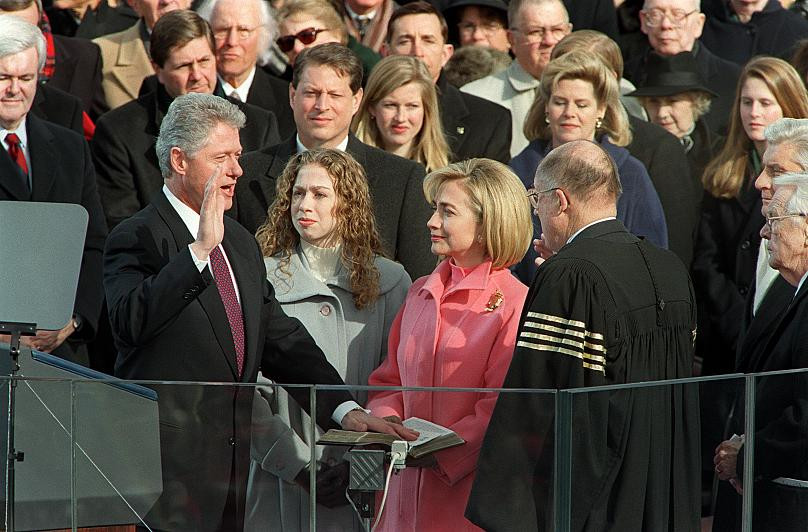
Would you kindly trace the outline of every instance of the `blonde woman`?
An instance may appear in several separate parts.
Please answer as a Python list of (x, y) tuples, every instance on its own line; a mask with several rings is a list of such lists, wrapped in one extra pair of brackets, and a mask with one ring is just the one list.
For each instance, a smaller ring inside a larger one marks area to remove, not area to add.
[[(432, 274), (415, 281), (390, 331), (388, 357), (368, 380), (371, 386), (499, 388), (502, 384), (515, 346), (517, 328), (527, 289), (507, 269), (521, 259), (529, 245), (531, 232), (529, 200), (518, 178), (503, 164), (487, 159), (470, 159), (430, 173), (423, 182), (426, 198), (436, 209), (428, 224), (433, 253), (444, 258)], [(379, 530), (398, 531), (426, 530), (451, 531), (479, 530), (463, 516), (473, 481), (479, 449), (497, 397), (496, 393), (460, 393), (381, 391), (371, 392), (367, 406), (377, 416), (418, 417), (450, 428), (466, 441), (464, 445), (436, 452), (420, 463), (410, 465), (392, 481)]]
[[(383, 257), (381, 241), (375, 226), (371, 200), (364, 170), (351, 156), (338, 150), (318, 149), (300, 153), (291, 159), (277, 183), (277, 196), (256, 236), (265, 258), (268, 278), (275, 289), (276, 298), (286, 314), (301, 321), (347, 384), (366, 384), (370, 374), (385, 358), (390, 327), (412, 281), (401, 265)], [(254, 407), (254, 426), (262, 428), (253, 432), (251, 478), (247, 504), (247, 528), (257, 530), (302, 530), (308, 526), (309, 498), (308, 487), (309, 467), (317, 468), (317, 521), (339, 530), (358, 529), (359, 525), (346, 501), (344, 493), (348, 469), (339, 448), (317, 448), (317, 463), (310, 466), (310, 418), (281, 390), (270, 393), (264, 388)]]
[[(616, 78), (606, 65), (593, 54), (579, 51), (572, 51), (551, 61), (543, 72), (538, 95), (526, 118), (524, 132), (530, 143), (523, 151), (511, 160), (510, 164), (527, 188), (531, 187), (536, 168), (546, 155), (555, 147), (574, 140), (587, 140), (599, 143), (609, 154), (615, 162), (623, 189), (617, 204), (617, 217), (631, 233), (645, 237), (657, 246), (668, 248), (667, 228), (660, 200), (645, 167), (624, 148), (631, 140), (626, 111), (619, 101), (619, 92)], [(530, 283), (536, 271), (534, 261), (537, 255), (532, 249), (515, 271), (523, 282)], [(542, 234), (537, 224), (536, 237)]]
[(449, 148), (442, 130), (435, 86), (423, 62), (414, 56), (389, 56), (379, 62), (369, 76), (360, 108), (353, 120), (352, 129), (356, 136), (365, 143), (395, 154), (421, 163), (430, 171), (447, 166), (449, 159)]

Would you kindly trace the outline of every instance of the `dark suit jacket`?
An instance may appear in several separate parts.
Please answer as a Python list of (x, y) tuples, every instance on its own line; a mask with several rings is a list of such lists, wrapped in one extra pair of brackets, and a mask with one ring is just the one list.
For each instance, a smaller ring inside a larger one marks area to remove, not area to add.
[[(278, 383), (343, 383), (300, 321), (286, 316), (275, 298), (272, 286), (267, 282), (264, 263), (254, 237), (226, 216), (223, 246), (237, 284), (243, 314), (245, 337), (245, 358), (242, 376), (237, 376), (235, 348), (225, 309), (208, 266), (200, 274), (187, 247), (195, 240), (164, 194), (158, 193), (149, 206), (121, 223), (111, 233), (104, 252), (104, 281), (111, 323), (118, 352), (115, 375), (130, 379), (255, 383), (259, 369)], [(163, 493), (145, 519), (151, 526), (163, 530), (214, 530), (218, 526), (229, 490), (235, 490), (238, 517), (243, 519), (250, 442), (252, 387), (156, 386), (159, 396), (163, 482)], [(345, 391), (318, 395), (317, 421), (331, 427), (330, 417), (337, 405), (352, 398)], [(306, 409), (310, 405), (306, 388), (287, 390)]]
[[(737, 86), (740, 75), (740, 67), (736, 64), (718, 56), (702, 42), (697, 41), (693, 50), (705, 86), (719, 95), (712, 100), (710, 110), (702, 117), (713, 132), (722, 133), (727, 129)], [(638, 38), (631, 50), (626, 50), (624, 54), (626, 60), (624, 76), (640, 88), (645, 83), (647, 56), (652, 50), (644, 34), (642, 38)]]
[(662, 204), (668, 231), (668, 248), (678, 256), (686, 266), (690, 265), (693, 254), (694, 240), (699, 217), (699, 208), (703, 191), (701, 185), (692, 179), (686, 154), (679, 140), (659, 126), (629, 115), (629, 122), (633, 136), (632, 141), (626, 148), (633, 156), (641, 161), (646, 168)]
[(568, 13), (570, 22), (573, 24), (573, 30), (590, 29), (602, 32), (617, 42), (619, 37), (617, 19), (617, 15), (612, 1), (608, 0), (590, 0), (583, 2), (580, 0), (562, 0)]
[(21, 172), (4, 149), (0, 149), (0, 200), (72, 203), (83, 206), (89, 214), (89, 219), (74, 309), (74, 313), (80, 315), (83, 323), (81, 330), (73, 334), (54, 354), (86, 365), (88, 361), (84, 344), (94, 336), (97, 327), (103, 296), (101, 263), (104, 241), (107, 234), (96, 186), (94, 169), (87, 144), (83, 137), (67, 129), (40, 119), (30, 114), (26, 117), (32, 190), (28, 190)]
[[(107, 221), (110, 228), (149, 204), (153, 195), (159, 191), (164, 181), (158, 165), (155, 144), (170, 98), (160, 84), (157, 91), (152, 91), (127, 104), (110, 111), (100, 118), (92, 142), (92, 150), (98, 176), (98, 186)], [(240, 132), (240, 139), (244, 152), (256, 150), (279, 141), (277, 123), (272, 113), (244, 103), (228, 100), (240, 107), (247, 117), (246, 125)]]
[(42, 119), (72, 130), (80, 134), (84, 134), (82, 115), (83, 111), (81, 101), (76, 97), (48, 84), (39, 84), (37, 89), (29, 116), (32, 114)]
[(54, 34), (54, 41), (56, 57), (56, 66), (54, 75), (47, 83), (77, 97), (82, 101), (83, 108), (94, 121), (108, 109), (105, 101), (103, 88), (101, 83), (102, 77), (102, 64), (100, 50), (96, 44), (84, 39), (72, 38)]
[(438, 100), (443, 128), (450, 150), (450, 161), (456, 161), (480, 157), (490, 158), (506, 164), (510, 161), (511, 125), (511, 115), (507, 109), (488, 100), (462, 92), (448, 82), (442, 74), (437, 81)]
[(739, 22), (724, 0), (705, 0), (702, 4), (703, 11), (707, 17), (701, 39), (716, 55), (742, 66), (755, 55), (769, 55), (789, 59), (797, 42), (801, 39), (808, 37), (808, 22), (797, 13), (783, 8), (779, 0), (768, 0), (762, 11), (754, 13), (748, 23)]
[(296, 128), (292, 111), (289, 101), (289, 83), (269, 74), (261, 68), (257, 67), (254, 79), (247, 97), (247, 103), (254, 105), (272, 112), (277, 117), (280, 138), (286, 138), (294, 133)]
[[(808, 490), (780, 485), (769, 481), (779, 477), (808, 480), (808, 379), (807, 372), (766, 376), (756, 378), (754, 464), (754, 479), (743, 479), (743, 466), (748, 449), (746, 445), (738, 453), (737, 471), (745, 486), (754, 481), (753, 530), (803, 531), (808, 518)], [(770, 372), (808, 367), (808, 336), (805, 325), (808, 318), (808, 287), (804, 284), (792, 299), (782, 287), (775, 287), (783, 279), (778, 277), (761, 304), (739, 353), (737, 371), (747, 373)], [(718, 501), (713, 529), (719, 532), (739, 530), (741, 498), (723, 481), (719, 486)], [(742, 389), (735, 402), (734, 413), (729, 423), (729, 433), (745, 433), (744, 396)], [(781, 291), (781, 295), (769, 312), (764, 311), (763, 304), (775, 288)], [(759, 334), (751, 337), (757, 321), (762, 321)]]
[[(351, 134), (346, 151), (366, 170), (378, 231), (389, 255), (403, 264), (410, 276), (416, 278), (431, 273), (436, 264), (436, 258), (431, 254), (426, 224), (431, 214), (429, 207), (424, 198), (422, 184), (425, 172), (423, 167), (419, 164), (366, 145)], [(276, 181), (292, 156), (297, 152), (296, 137), (292, 136), (281, 143), (257, 152), (245, 154), (240, 160), (244, 173), (236, 185), (236, 201), (233, 208), (228, 212), (253, 234), (266, 219), (268, 207), (275, 198)]]

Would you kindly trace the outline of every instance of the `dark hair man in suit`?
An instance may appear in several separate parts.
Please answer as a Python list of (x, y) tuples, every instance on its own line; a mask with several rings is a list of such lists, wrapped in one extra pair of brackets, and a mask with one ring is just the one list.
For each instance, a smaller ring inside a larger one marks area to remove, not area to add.
[[(109, 226), (113, 227), (122, 220), (146, 206), (161, 187), (162, 178), (154, 150), (154, 140), (170, 103), (175, 97), (191, 92), (214, 94), (225, 97), (217, 81), (214, 36), (209, 26), (199, 15), (189, 10), (177, 10), (164, 15), (156, 24), (151, 36), (152, 60), (157, 71), (155, 88), (137, 99), (107, 113), (99, 120), (92, 144), (93, 154), (97, 169), (99, 190)], [(247, 124), (240, 132), (241, 143), (245, 150), (254, 150), (275, 143), (280, 139), (274, 114), (249, 104), (238, 102), (237, 104), (247, 117)]]
[(0, 152), (0, 201), (31, 201), (73, 203), (81, 205), (90, 213), (73, 317), (64, 327), (56, 331), (39, 331), (35, 337), (23, 337), (23, 344), (87, 365), (89, 361), (85, 344), (94, 336), (102, 304), (101, 256), (106, 230), (96, 187), (94, 170), (86, 142), (78, 133), (40, 119), (29, 113), (37, 90), (37, 76), (45, 60), (45, 40), (39, 28), (16, 17), (0, 15)]
[(474, 95), (463, 93), (449, 83), (442, 74), (442, 69), (453, 53), (453, 46), (448, 43), (448, 28), (445, 19), (435, 7), (423, 0), (403, 5), (393, 13), (388, 26), (387, 39), (383, 49), (383, 55), (407, 55), (417, 57), (425, 63), (436, 85), (443, 129), (450, 147), (452, 162), (475, 157), (491, 158), (507, 164), (510, 159), (511, 131), (512, 125), (510, 112), (502, 106)]
[(292, 134), (295, 128), (292, 114), (288, 101), (288, 83), (267, 73), (263, 68), (256, 67), (270, 54), (270, 45), (277, 35), (277, 25), (270, 12), (269, 4), (264, 0), (207, 0), (196, 11), (211, 24), (215, 41), (217, 72), (219, 81), (226, 95), (274, 112), (277, 118), (282, 139)]
[(289, 96), (298, 132), (280, 143), (257, 152), (246, 154), (241, 160), (246, 173), (236, 189), (236, 205), (232, 213), (249, 231), (254, 232), (266, 218), (268, 207), (275, 198), (275, 184), (290, 157), (297, 152), (320, 147), (341, 149), (352, 155), (366, 170), (379, 232), (390, 256), (404, 265), (411, 277), (415, 278), (431, 273), (436, 261), (429, 251), (426, 224), (431, 212), (422, 192), (424, 168), (419, 164), (364, 144), (349, 132), (352, 117), (358, 109), (362, 96), (362, 66), (358, 57), (349, 49), (337, 43), (327, 43), (303, 50), (296, 58)]
[[(300, 322), (285, 315), (275, 297), (255, 238), (223, 213), (232, 206), (236, 182), (241, 175), (239, 130), (247, 118), (234, 104), (209, 94), (190, 93), (174, 99), (161, 125), (156, 149), (165, 184), (150, 205), (116, 227), (109, 236), (104, 255), (104, 283), (117, 350), (116, 375), (129, 379), (254, 383), (259, 369), (276, 382), (342, 384), (342, 380)], [(159, 387), (163, 481), (163, 493), (145, 518), (150, 527), (165, 530), (242, 530), (249, 459), (253, 391), (252, 387), (192, 386)], [(320, 393), (316, 417), (321, 426), (341, 425), (352, 430), (380, 430), (412, 440), (415, 434), (403, 427), (378, 419), (361, 410), (346, 391)], [(288, 391), (305, 409), (310, 405), (307, 389), (297, 388)]]

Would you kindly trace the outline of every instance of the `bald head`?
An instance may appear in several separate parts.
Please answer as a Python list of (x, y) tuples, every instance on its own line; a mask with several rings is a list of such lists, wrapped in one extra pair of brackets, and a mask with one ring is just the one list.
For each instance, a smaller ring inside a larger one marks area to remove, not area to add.
[(552, 150), (539, 166), (536, 173), (536, 186), (538, 190), (545, 190), (549, 188), (561, 188), (568, 194), (583, 202), (603, 202), (614, 206), (622, 190), (614, 161), (602, 147), (585, 139), (566, 143)]

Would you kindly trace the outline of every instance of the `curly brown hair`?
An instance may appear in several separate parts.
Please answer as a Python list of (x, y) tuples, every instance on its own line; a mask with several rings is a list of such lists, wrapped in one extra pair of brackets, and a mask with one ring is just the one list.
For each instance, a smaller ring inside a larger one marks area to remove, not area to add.
[(341, 244), (341, 263), (349, 273), (350, 283), (354, 303), (358, 310), (374, 304), (379, 295), (379, 272), (375, 264), (375, 256), (385, 256), (381, 239), (377, 230), (365, 170), (349, 154), (333, 149), (315, 149), (299, 153), (291, 158), (277, 182), (275, 199), (268, 211), (268, 219), (257, 229), (256, 238), (264, 256), (280, 256), (279, 270), (286, 276), (292, 276), (288, 268), (292, 253), (296, 252), (300, 237), (292, 223), (291, 211), (292, 191), (299, 172), (306, 165), (317, 165), (324, 168), (333, 181), (336, 198), (334, 217), (336, 221), (335, 229), (339, 235)]

